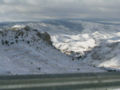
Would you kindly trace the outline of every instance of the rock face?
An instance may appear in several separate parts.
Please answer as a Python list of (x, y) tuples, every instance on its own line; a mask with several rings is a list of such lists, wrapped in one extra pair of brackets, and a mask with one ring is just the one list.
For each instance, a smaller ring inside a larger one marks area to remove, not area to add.
[(42, 39), (48, 43), (48, 44), (52, 45), (51, 39), (50, 35), (46, 32), (41, 35)]
[(47, 43), (47, 44), (52, 45), (51, 38), (50, 36), (47, 32), (43, 33), (39, 32), (41, 31), (35, 30), (33, 29), (28, 26), (26, 26), (22, 28), (16, 27), (11, 28), (6, 30), (0, 31), (0, 33), (1, 41), (2, 45), (8, 45), (8, 46), (16, 43), (23, 42), (29, 44), (33, 42), (38, 42), (36, 41), (42, 40)]

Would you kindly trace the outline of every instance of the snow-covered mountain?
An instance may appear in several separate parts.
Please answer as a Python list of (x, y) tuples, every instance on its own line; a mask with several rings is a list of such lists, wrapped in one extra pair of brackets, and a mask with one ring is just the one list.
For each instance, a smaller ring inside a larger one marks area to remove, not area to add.
[[(103, 67), (108, 69), (112, 69), (119, 70), (120, 63), (119, 65), (120, 59), (119, 60), (120, 44), (120, 23), (117, 22), (117, 25), (115, 22), (105, 23), (105, 21), (103, 22), (95, 22), (75, 20), (55, 20), (51, 21), (46, 21), (39, 23), (33, 24), (35, 23), (27, 24), (30, 25), (32, 27), (34, 27), (42, 31), (46, 31), (50, 33), (52, 41), (54, 46), (66, 54), (70, 55), (73, 59), (77, 58), (81, 62), (88, 63), (86, 64), (92, 65), (98, 67)], [(96, 57), (98, 58), (93, 58)], [(101, 59), (98, 59), (99, 58)]]
[(44, 21), (38, 22), (34, 22), (8, 23), (4, 25), (2, 25), (0, 33), (0, 41), (1, 39), (0, 48), (0, 65), (1, 71), (0, 69), (0, 74), (35, 74), (56, 73), (64, 73), (83, 72), (104, 72), (104, 70), (98, 67), (102, 67), (108, 69), (112, 69), (119, 70), (120, 60), (119, 61), (120, 43), (120, 26), (117, 22), (117, 24), (111, 24), (99, 22), (92, 22), (76, 20), (46, 20)]
[(0, 74), (7, 74), (11, 75), (20, 74), (44, 74), (63, 73), (67, 73), (86, 72), (102, 72), (105, 71), (88, 65), (83, 63), (84, 62), (73, 61), (72, 58), (62, 53), (53, 46), (52, 43), (50, 35), (46, 32), (41, 33), (39, 30), (31, 28), (31, 27), (24, 25), (16, 25), (5, 29), (1, 29), (0, 34)]

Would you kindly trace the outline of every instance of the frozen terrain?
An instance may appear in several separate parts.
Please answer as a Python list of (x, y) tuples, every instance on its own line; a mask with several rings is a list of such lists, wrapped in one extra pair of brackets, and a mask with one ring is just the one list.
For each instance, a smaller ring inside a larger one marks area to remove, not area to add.
[(87, 72), (104, 72), (104, 70), (90, 66), (89, 65), (84, 63), (85, 62), (73, 61), (72, 58), (62, 53), (53, 46), (52, 45), (51, 38), (47, 32), (45, 32), (41, 33), (39, 29), (34, 29), (28, 26), (20, 25), (16, 25), (5, 29), (1, 29), (0, 34), (0, 74), (8, 75), (25, 74), (47, 74), (64, 73), (68, 73)]
[(0, 47), (0, 74), (35, 74), (66, 73), (88, 72), (104, 72), (104, 69), (111, 70), (115, 70), (119, 71), (120, 67), (120, 34), (120, 25), (119, 23), (115, 23), (95, 22), (75, 20), (44, 20), (46, 21), (36, 22), (32, 22), (10, 23), (5, 23), (0, 26), (1, 27), (0, 36), (1, 40)]
[(75, 20), (54, 20), (52, 21), (46, 21), (39, 23), (34, 24), (32, 23), (27, 24), (31, 26), (32, 27), (34, 27), (42, 31), (46, 31), (50, 33), (52, 39), (53, 45), (64, 53), (71, 56), (74, 59), (72, 60), (77, 59), (80, 61), (78, 62), (84, 62), (84, 63), (98, 67), (101, 67), (106, 69), (115, 70), (119, 71), (120, 67), (120, 55), (119, 57), (120, 51), (120, 23), (110, 22), (111, 23), (105, 22), (95, 22)]

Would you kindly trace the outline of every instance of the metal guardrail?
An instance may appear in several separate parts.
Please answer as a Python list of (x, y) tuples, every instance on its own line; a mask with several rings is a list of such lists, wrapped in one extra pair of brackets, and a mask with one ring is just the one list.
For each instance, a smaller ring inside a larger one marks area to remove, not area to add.
[(73, 74), (62, 74), (46, 75), (23, 75), (7, 76), (0, 76), (0, 90), (115, 90), (115, 88), (119, 88), (119, 89), (116, 90), (120, 90), (120, 77), (120, 73), (112, 73), (108, 72), (110, 73), (89, 73)]

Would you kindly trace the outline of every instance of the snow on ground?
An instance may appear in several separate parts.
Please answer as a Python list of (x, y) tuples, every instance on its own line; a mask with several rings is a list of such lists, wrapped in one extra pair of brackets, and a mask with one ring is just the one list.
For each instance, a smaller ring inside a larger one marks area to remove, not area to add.
[(120, 54), (119, 56), (120, 52), (120, 42), (111, 42), (113, 43), (109, 42), (108, 43), (100, 45), (101, 46), (98, 46), (91, 50), (93, 51), (89, 52), (88, 53), (86, 56), (86, 58), (84, 58), (84, 62), (85, 62), (89, 63), (98, 67), (102, 67), (108, 69), (120, 71)]
[[(63, 73), (84, 72), (100, 72), (104, 70), (99, 69), (97, 69), (101, 67), (105, 69), (116, 70), (120, 71), (120, 55), (119, 57), (120, 49), (120, 26), (119, 24), (100, 22), (94, 22), (70, 20), (46, 20), (48, 21), (26, 23), (18, 24), (18, 23), (10, 29), (5, 32), (4, 38), (2, 34), (5, 30), (0, 31), (1, 44), (3, 44), (7, 43), (7, 45), (0, 45), (0, 61), (2, 61), (0, 64), (0, 69), (1, 67), (0, 73), (3, 74), (34, 74), (55, 73)], [(31, 29), (27, 27), (26, 29), (23, 29), (26, 25), (30, 27), (31, 27)], [(20, 37), (19, 38), (14, 35), (20, 35)], [(48, 34), (49, 33), (50, 34), (51, 38), (51, 40)], [(10, 46), (7, 41), (6, 40), (11, 42), (9, 42)], [(22, 34), (24, 31), (24, 35)], [(48, 33), (44, 33), (44, 32), (48, 32)], [(57, 48), (58, 50), (54, 49)], [(66, 56), (69, 55), (70, 57)]]
[(20, 25), (16, 25), (11, 28), (5, 30), (0, 31), (0, 70), (0, 74), (8, 75), (25, 74), (47, 74), (64, 73), (68, 73), (87, 72), (104, 72), (104, 70), (90, 66), (89, 65), (84, 63), (85, 62), (73, 61), (71, 57), (69, 57), (53, 47), (52, 44), (51, 39), (48, 33), (42, 33), (39, 31), (35, 29), (33, 29), (27, 26), (24, 27), (24, 26), (21, 27)]
[(103, 67), (109, 69), (114, 69), (119, 70), (120, 62), (119, 56), (120, 50), (120, 29), (120, 25), (118, 24), (101, 22), (99, 23), (83, 21), (69, 20), (55, 20), (51, 21), (44, 21), (40, 23), (29, 23), (28, 25), (37, 29), (41, 31), (46, 31), (50, 33), (52, 40), (54, 46), (66, 54), (67, 54), (75, 58), (79, 59), (79, 62), (83, 62), (87, 64), (96, 66), (97, 67)]
[[(71, 52), (71, 51), (84, 53), (84, 51), (86, 51), (90, 50), (100, 43), (110, 39), (111, 40), (116, 39), (114, 40), (119, 40), (120, 34), (120, 26), (109, 25), (99, 24), (100, 23), (87, 22), (79, 21), (81, 22), (66, 21), (62, 21), (62, 22), (58, 20), (59, 21), (49, 21), (49, 22), (33, 24), (34, 23), (29, 24), (30, 26), (42, 31), (46, 31), (50, 33), (53, 43), (54, 46), (62, 51), (66, 51)], [(73, 27), (70, 25), (74, 25)], [(64, 23), (64, 24), (61, 23), (65, 22)], [(56, 24), (57, 22), (57, 26)], [(77, 28), (74, 28), (75, 27)]]

